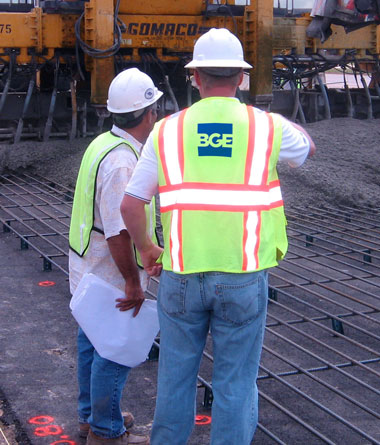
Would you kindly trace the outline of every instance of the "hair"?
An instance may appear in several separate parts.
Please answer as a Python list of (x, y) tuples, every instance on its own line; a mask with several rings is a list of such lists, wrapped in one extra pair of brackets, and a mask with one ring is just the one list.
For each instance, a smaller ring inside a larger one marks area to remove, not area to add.
[(242, 68), (230, 67), (232, 68), (222, 67), (203, 67), (201, 68), (196, 68), (200, 76), (203, 83), (206, 87), (217, 86), (230, 85), (228, 86), (234, 85), (238, 87), (242, 71)]
[(157, 103), (155, 102), (147, 107), (133, 112), (123, 113), (112, 113), (113, 123), (118, 127), (123, 129), (127, 129), (134, 128), (141, 124), (145, 115), (147, 114), (149, 110), (157, 109)]

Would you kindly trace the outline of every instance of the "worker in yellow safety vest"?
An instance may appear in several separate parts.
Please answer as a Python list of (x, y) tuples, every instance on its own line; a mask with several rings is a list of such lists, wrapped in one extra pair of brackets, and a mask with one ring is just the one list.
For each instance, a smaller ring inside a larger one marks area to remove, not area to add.
[[(121, 71), (113, 80), (109, 88), (107, 105), (107, 109), (112, 113), (113, 125), (112, 129), (100, 135), (92, 141), (83, 156), (76, 184), (69, 235), (70, 252), (69, 257), (69, 269), (70, 289), (73, 294), (85, 273), (92, 273), (125, 292), (125, 297), (110, 302), (122, 311), (134, 309), (134, 316), (138, 313), (144, 300), (144, 289), (146, 288), (147, 274), (138, 267), (139, 258), (135, 258), (135, 250), (120, 213), (120, 204), (124, 191), (139, 157), (142, 146), (152, 129), (157, 117), (157, 102), (163, 93), (158, 91), (150, 77), (136, 68)], [(133, 425), (133, 415), (129, 413), (122, 415), (120, 405), (123, 390), (130, 368), (104, 358), (99, 355), (81, 328), (79, 326), (78, 337), (78, 370), (79, 392), (78, 403), (79, 425), (79, 435), (87, 438), (87, 445), (93, 445), (107, 443), (116, 445), (129, 444), (149, 444), (149, 437), (132, 434), (125, 430)], [(150, 205), (145, 206), (146, 218), (146, 229), (156, 243), (154, 199)]]
[[(237, 88), (243, 79), (243, 70), (252, 67), (244, 61), (242, 46), (238, 38), (226, 29), (212, 29), (197, 40), (194, 48), (193, 59), (186, 67), (194, 70), (194, 79), (202, 99), (190, 107), (158, 122), (145, 144), (143, 154), (126, 189), (121, 208), (124, 221), (149, 273), (158, 275), (161, 266), (155, 262), (162, 256), (162, 271), (158, 295), (158, 310), (161, 330), (157, 402), (151, 437), (151, 445), (185, 445), (193, 428), (197, 375), (208, 332), (211, 331), (213, 356), (212, 390), (213, 394), (211, 444), (250, 445), (257, 425), (258, 413), (258, 394), (256, 382), (265, 326), (268, 290), (268, 269), (277, 265), (287, 251), (286, 224), (280, 186), (276, 170), (277, 161), (284, 161), (294, 167), (301, 165), (315, 150), (315, 145), (305, 130), (282, 117), (241, 103), (235, 96)], [(164, 251), (152, 243), (145, 227), (144, 205), (159, 191), (164, 241)]]

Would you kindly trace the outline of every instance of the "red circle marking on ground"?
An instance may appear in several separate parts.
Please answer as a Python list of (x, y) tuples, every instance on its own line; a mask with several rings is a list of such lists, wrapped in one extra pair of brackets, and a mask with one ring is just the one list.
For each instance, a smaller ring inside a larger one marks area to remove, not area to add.
[(36, 428), (35, 427), (34, 435), (38, 436), (39, 437), (44, 437), (52, 435), (61, 435), (63, 431), (61, 427), (57, 425), (52, 425), (51, 424), (44, 426), (40, 426)]
[(195, 420), (195, 424), (198, 425), (206, 425), (211, 424), (212, 419), (211, 418), (210, 416), (200, 415), (196, 415)]
[(39, 282), (38, 285), (42, 287), (45, 287), (54, 286), (56, 283), (52, 281), (41, 281), (43, 282)]
[(55, 420), (54, 417), (53, 417), (46, 415), (39, 415), (41, 416), (36, 416), (29, 419), (27, 423), (41, 425), (46, 425), (54, 421)]

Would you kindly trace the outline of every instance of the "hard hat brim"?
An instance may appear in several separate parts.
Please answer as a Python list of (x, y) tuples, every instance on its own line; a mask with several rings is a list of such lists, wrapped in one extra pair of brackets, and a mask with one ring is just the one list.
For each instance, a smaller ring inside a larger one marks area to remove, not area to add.
[(196, 60), (194, 60), (185, 65), (185, 68), (189, 69), (193, 68), (212, 67), (226, 68), (231, 67), (242, 68), (246, 68), (248, 69), (253, 68), (251, 65), (244, 61), (240, 61), (232, 60), (231, 61), (225, 60), (211, 60), (213, 61), (207, 60), (202, 61)]
[(146, 108), (158, 101), (163, 95), (164, 93), (156, 88), (156, 93), (154, 97), (153, 97), (151, 101), (147, 101), (145, 102), (143, 107), (139, 106), (140, 107), (129, 107), (121, 109), (117, 109), (109, 105), (107, 100), (107, 110), (113, 113), (120, 114), (132, 112), (142, 109)]

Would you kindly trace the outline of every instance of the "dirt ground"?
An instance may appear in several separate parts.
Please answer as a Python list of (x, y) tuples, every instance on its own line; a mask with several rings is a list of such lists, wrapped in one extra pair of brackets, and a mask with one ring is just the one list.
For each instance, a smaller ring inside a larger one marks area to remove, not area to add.
[[(285, 203), (287, 207), (314, 205), (320, 205), (324, 203), (340, 204), (356, 207), (380, 207), (380, 119), (362, 120), (347, 118), (335, 118), (304, 125), (316, 143), (317, 149), (316, 155), (310, 159), (299, 169), (293, 169), (285, 165), (279, 165), (279, 171)], [(44, 176), (73, 188), (83, 153), (92, 138), (75, 141), (71, 143), (66, 140), (56, 140), (45, 143), (30, 141), (22, 142), (16, 145), (0, 144), (0, 173), (11, 171), (26, 171)]]

